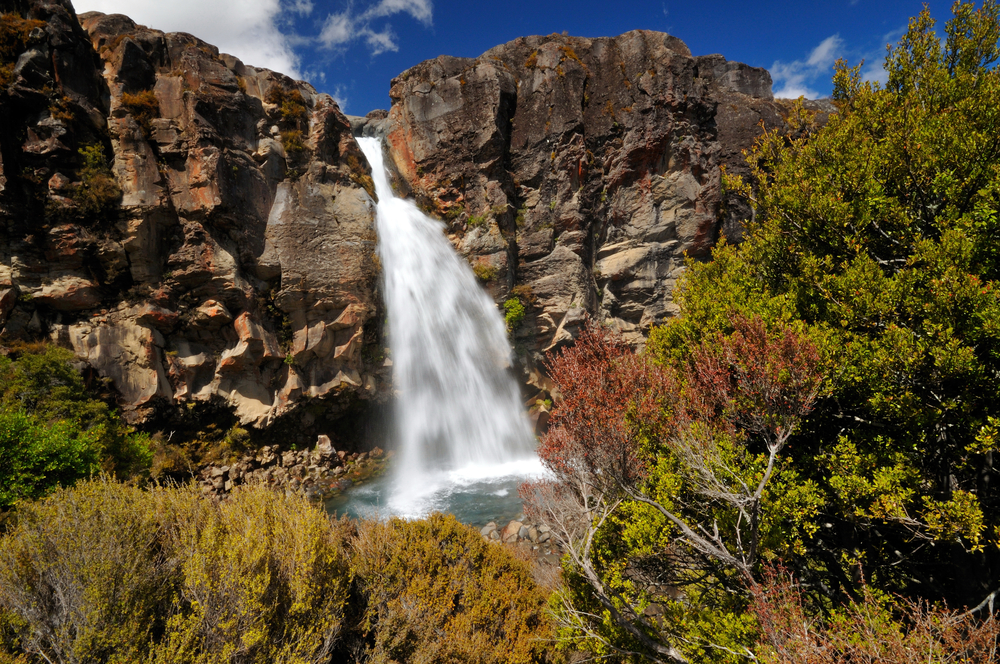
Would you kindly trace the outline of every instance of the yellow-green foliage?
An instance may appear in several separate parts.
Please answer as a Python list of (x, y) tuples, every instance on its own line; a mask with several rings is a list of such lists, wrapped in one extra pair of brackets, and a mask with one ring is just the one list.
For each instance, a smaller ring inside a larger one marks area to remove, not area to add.
[(0, 540), (0, 609), (14, 616), (11, 627), (18, 635), (22, 648), (49, 661), (68, 662), (135, 661), (141, 659), (154, 631), (161, 627), (178, 581), (174, 556), (164, 548), (163, 536), (171, 523), (176, 523), (180, 505), (190, 512), (196, 499), (190, 491), (174, 505), (164, 506), (158, 495), (131, 486), (95, 480), (59, 491), (43, 501), (21, 505), (16, 516), (16, 526)]
[(280, 132), (282, 144), (287, 154), (291, 157), (297, 157), (306, 151), (306, 146), (303, 139), (303, 133), (299, 130), (290, 130)]
[(73, 198), (83, 215), (87, 217), (97, 217), (112, 214), (121, 198), (121, 191), (107, 163), (103, 146), (99, 144), (92, 144), (80, 148), (79, 153), (83, 160), (83, 165), (79, 172), (81, 181), (73, 192)]
[(13, 66), (18, 56), (26, 49), (28, 36), (33, 29), (45, 25), (44, 21), (24, 19), (13, 13), (5, 13), (0, 16), (0, 87), (5, 87), (13, 81)]
[(503, 305), (504, 309), (504, 316), (508, 332), (513, 332), (522, 322), (526, 313), (525, 307), (518, 297), (514, 297), (506, 300)]
[(143, 130), (144, 134), (148, 136), (151, 130), (151, 121), (159, 116), (159, 107), (157, 98), (152, 90), (145, 90), (137, 93), (124, 93), (122, 97), (122, 106), (128, 110), (128, 111)]
[(0, 540), (0, 628), (0, 634), (14, 632), (23, 649), (51, 661), (102, 662), (302, 662), (327, 661), (340, 631), (351, 578), (340, 532), (322, 511), (302, 498), (289, 498), (259, 486), (241, 488), (222, 506), (202, 498), (194, 488), (155, 488), (149, 491), (107, 480), (87, 481), (18, 510), (15, 528)]
[(512, 558), (505, 549), (485, 541), (477, 531), (458, 522), (454, 517), (436, 514), (424, 521), (408, 522), (395, 519), (385, 523), (363, 522), (353, 544), (353, 564), (366, 604), (361, 629), (367, 641), (365, 659), (373, 664), (400, 662), (522, 663), (542, 661), (549, 627), (544, 613), (545, 599), (533, 582), (527, 565)]
[(288, 122), (294, 123), (307, 120), (308, 115), (305, 101), (301, 93), (298, 89), (286, 90), (283, 87), (276, 85), (269, 90), (265, 97), (265, 101), (269, 103), (278, 105), (282, 120)]
[(102, 478), (59, 490), (43, 500), (18, 506), (10, 531), (0, 537), (0, 663), (27, 653), (32, 661), (189, 664), (307, 664), (355, 659), (371, 662), (540, 662), (549, 634), (544, 598), (525, 564), (514, 559), (506, 548), (484, 541), (477, 531), (440, 514), (422, 522), (359, 523), (334, 519), (302, 497), (287, 497), (257, 484), (240, 487), (221, 503), (202, 497), (197, 486), (140, 488)]
[(473, 272), (478, 279), (484, 282), (489, 282), (497, 278), (498, 272), (497, 268), (488, 262), (477, 262), (473, 267)]
[[(802, 331), (817, 346), (829, 379), (825, 394), (790, 445), (782, 469), (778, 506), (787, 522), (776, 524), (784, 551), (765, 541), (766, 554), (795, 560), (794, 568), (855, 598), (861, 592), (851, 570), (863, 570), (865, 580), (882, 591), (946, 599), (952, 606), (975, 605), (985, 592), (964, 582), (980, 555), (1000, 545), (1000, 493), (992, 479), (1000, 441), (996, 435), (1000, 333), (1000, 254), (996, 240), (1000, 225), (1000, 109), (995, 102), (1000, 90), (1000, 6), (991, 2), (954, 4), (954, 17), (939, 31), (927, 10), (911, 21), (909, 30), (887, 55), (887, 84), (863, 82), (860, 69), (839, 61), (833, 83), (838, 111), (821, 131), (804, 132), (811, 119), (801, 104), (792, 108), (793, 137), (768, 131), (747, 154), (753, 183), (725, 175), (726, 190), (749, 201), (756, 212), (741, 246), (717, 246), (711, 262), (691, 265), (676, 295), (684, 314), (651, 333), (647, 350), (657, 361), (682, 367), (706, 336), (731, 333), (735, 319), (752, 315)], [(983, 572), (976, 583), (996, 587), (997, 572)]]
[(350, 573), (341, 537), (325, 514), (301, 498), (289, 498), (262, 487), (251, 487), (236, 491), (228, 501), (210, 510), (202, 509), (196, 522), (183, 524), (175, 533), (170, 548), (182, 560), (180, 601), (176, 603), (161, 644), (153, 650), (152, 662), (232, 662), (312, 662), (327, 659), (340, 632), (350, 584)]

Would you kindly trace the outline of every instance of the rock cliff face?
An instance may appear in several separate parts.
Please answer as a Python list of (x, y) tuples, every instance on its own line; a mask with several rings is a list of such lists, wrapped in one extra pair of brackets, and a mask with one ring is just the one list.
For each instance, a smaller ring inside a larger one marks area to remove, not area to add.
[(638, 344), (650, 327), (677, 311), (671, 294), (686, 256), (705, 257), (723, 232), (737, 239), (747, 210), (732, 205), (722, 220), (720, 166), (741, 171), (743, 154), (764, 126), (781, 126), (788, 107), (772, 99), (770, 75), (764, 70), (728, 61), (718, 55), (694, 57), (679, 39), (662, 33), (636, 30), (614, 38), (586, 39), (555, 35), (522, 38), (494, 48), (475, 60), (443, 56), (420, 64), (392, 80), (389, 118), (372, 117), (366, 124), (384, 132), (401, 188), (425, 208), (446, 221), (452, 242), (469, 260), (499, 303), (515, 295), (529, 308), (514, 336), (530, 378), (540, 387), (545, 380), (536, 369), (542, 353), (574, 338), (587, 313), (613, 325)]
[(13, 130), (0, 132), (0, 323), (4, 338), (42, 334), (69, 346), (115, 384), (132, 419), (211, 402), (225, 407), (243, 422), (263, 426), (310, 399), (324, 398), (324, 412), (334, 418), (361, 398), (377, 397), (381, 372), (376, 264), (372, 258), (376, 241), (370, 171), (351, 134), (350, 124), (330, 97), (280, 74), (250, 67), (191, 36), (147, 30), (121, 15), (75, 14), (68, 0), (3, 0), (5, 49), (0, 54), (0, 123)]
[(245, 424), (265, 427), (280, 419), (306, 441), (362, 402), (387, 395), (389, 376), (383, 365), (373, 195), (369, 168), (352, 137), (352, 131), (384, 135), (399, 189), (448, 223), (449, 236), (499, 303), (517, 297), (528, 311), (512, 333), (528, 382), (544, 389), (541, 354), (573, 339), (588, 314), (606, 321), (640, 344), (647, 329), (677, 311), (671, 295), (687, 255), (703, 258), (722, 234), (738, 239), (747, 210), (723, 201), (719, 166), (740, 172), (743, 155), (763, 126), (781, 127), (789, 108), (772, 99), (768, 72), (713, 56), (693, 57), (682, 42), (666, 34), (637, 30), (614, 38), (526, 37), (469, 60), (442, 56), (420, 64), (391, 81), (392, 108), (348, 121), (331, 98), (280, 74), (250, 67), (189, 35), (158, 33), (119, 15), (75, 14), (68, 0), (0, 0), (0, 123), (0, 227), (0, 339), (48, 337), (71, 348), (116, 387), (132, 420), (181, 416), (203, 404), (222, 408)]

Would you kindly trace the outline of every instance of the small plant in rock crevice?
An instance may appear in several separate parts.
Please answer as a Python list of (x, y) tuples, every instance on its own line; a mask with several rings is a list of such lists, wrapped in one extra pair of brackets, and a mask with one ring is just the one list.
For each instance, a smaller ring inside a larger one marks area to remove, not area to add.
[(485, 282), (489, 282), (495, 280), (498, 275), (498, 269), (494, 266), (486, 262), (480, 262), (473, 267), (473, 271), (478, 280)]
[(124, 93), (121, 101), (122, 105), (132, 116), (143, 131), (144, 136), (148, 137), (151, 132), (151, 121), (159, 116), (159, 106), (157, 98), (152, 90), (145, 90), (135, 93)]
[(121, 198), (121, 191), (113, 174), (107, 163), (103, 146), (99, 144), (91, 144), (83, 147), (78, 151), (84, 162), (80, 172), (81, 182), (73, 188), (72, 197), (82, 214), (87, 217), (95, 217), (109, 214), (115, 210)]
[(519, 327), (525, 316), (526, 310), (523, 304), (519, 298), (514, 297), (506, 300), (503, 305), (504, 309), (504, 317), (508, 332), (511, 333)]

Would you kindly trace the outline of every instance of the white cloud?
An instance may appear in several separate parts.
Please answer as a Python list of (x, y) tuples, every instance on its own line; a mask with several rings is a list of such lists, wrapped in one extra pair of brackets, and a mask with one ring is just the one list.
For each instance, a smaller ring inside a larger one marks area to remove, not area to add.
[(279, 25), (285, 11), (308, 15), (313, 9), (312, 0), (293, 0), (283, 5), (280, 0), (127, 0), (74, 0), (78, 14), (88, 11), (125, 14), (138, 23), (164, 32), (188, 32), (253, 66), (271, 69), (296, 78), (300, 77), (300, 62), (293, 50), (290, 38), (283, 33)]
[(353, 21), (347, 12), (339, 14), (330, 14), (325, 21), (319, 37), (320, 42), (326, 46), (331, 48), (347, 43), (355, 38)]
[(295, 12), (301, 15), (306, 16), (312, 12), (314, 5), (311, 0), (294, 0), (291, 4), (291, 9)]
[(374, 18), (391, 16), (400, 13), (410, 14), (413, 18), (427, 25), (431, 25), (433, 8), (431, 0), (382, 0), (361, 14), (361, 20), (369, 20)]
[(378, 19), (387, 18), (400, 14), (406, 14), (427, 26), (432, 25), (433, 11), (432, 0), (380, 0), (360, 13), (354, 13), (351, 5), (344, 12), (329, 14), (325, 20), (319, 38), (320, 44), (329, 49), (345, 48), (353, 41), (364, 41), (372, 56), (387, 52), (398, 50), (397, 38), (392, 26), (387, 24), (380, 29), (372, 28), (372, 22)]
[(805, 60), (797, 60), (787, 63), (775, 61), (770, 70), (775, 85), (780, 85), (773, 95), (778, 98), (795, 98), (802, 96), (815, 99), (821, 95), (812, 87), (818, 79), (829, 79), (832, 75), (831, 67), (844, 47), (844, 43), (837, 33), (824, 40), (812, 50)]
[(336, 85), (330, 94), (330, 95), (337, 103), (343, 112), (347, 112), (346, 110), (348, 102), (348, 99), (346, 95), (346, 88), (342, 85)]
[(373, 56), (378, 55), (381, 53), (390, 51), (394, 52), (398, 50), (395, 33), (392, 30), (391, 26), (387, 26), (382, 32), (376, 32), (366, 29), (364, 36)]

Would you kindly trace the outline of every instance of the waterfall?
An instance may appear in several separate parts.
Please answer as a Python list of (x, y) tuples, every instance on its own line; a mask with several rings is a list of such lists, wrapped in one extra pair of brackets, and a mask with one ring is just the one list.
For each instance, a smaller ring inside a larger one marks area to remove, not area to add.
[(389, 507), (393, 512), (407, 514), (421, 511), (414, 505), (458, 476), (479, 480), (485, 477), (517, 474), (537, 465), (533, 438), (514, 378), (507, 371), (512, 356), (504, 321), (493, 300), (481, 289), (469, 265), (457, 254), (445, 234), (443, 223), (424, 215), (413, 202), (394, 197), (384, 165), (381, 142), (376, 137), (356, 139), (370, 164), (378, 198), (377, 213), (378, 253), (383, 270), (394, 386), (397, 391), (393, 414), (397, 456)]

